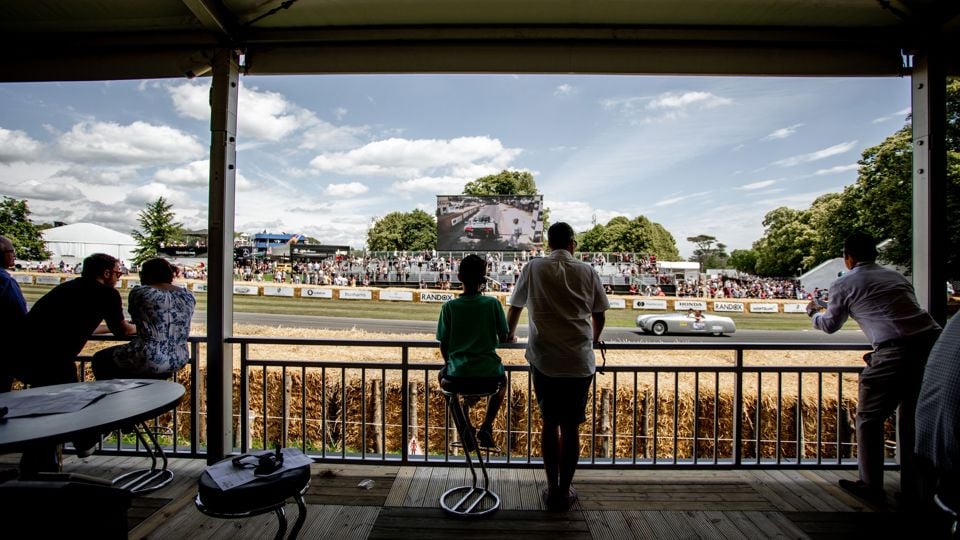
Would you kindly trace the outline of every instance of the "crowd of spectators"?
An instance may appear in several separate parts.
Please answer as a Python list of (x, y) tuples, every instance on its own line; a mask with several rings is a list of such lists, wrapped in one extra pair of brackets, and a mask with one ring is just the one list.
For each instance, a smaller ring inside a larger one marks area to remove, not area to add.
[(736, 279), (727, 277), (702, 280), (696, 282), (678, 283), (676, 295), (680, 297), (693, 297), (721, 299), (726, 298), (739, 299), (743, 298), (756, 299), (808, 299), (808, 294), (799, 287), (799, 283), (793, 279), (769, 278), (762, 278), (754, 276), (742, 275)]

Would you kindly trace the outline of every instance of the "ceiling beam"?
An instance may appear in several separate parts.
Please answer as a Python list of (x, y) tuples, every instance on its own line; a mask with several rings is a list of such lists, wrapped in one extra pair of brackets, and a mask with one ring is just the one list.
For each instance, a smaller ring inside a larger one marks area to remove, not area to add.
[(236, 43), (240, 41), (241, 36), (240, 27), (232, 13), (225, 9), (220, 2), (213, 0), (182, 0), (185, 6), (191, 11), (201, 24), (209, 30), (222, 37), (231, 43)]

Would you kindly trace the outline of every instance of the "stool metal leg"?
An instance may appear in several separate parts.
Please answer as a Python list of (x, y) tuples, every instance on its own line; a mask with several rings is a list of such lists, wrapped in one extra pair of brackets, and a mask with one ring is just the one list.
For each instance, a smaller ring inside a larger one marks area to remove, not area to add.
[[(138, 423), (133, 426), (136, 437), (149, 453), (151, 460), (151, 465), (149, 469), (143, 469), (132, 471), (116, 477), (113, 481), (113, 485), (121, 489), (125, 489), (135, 494), (151, 492), (163, 487), (172, 481), (174, 474), (168, 467), (168, 460), (156, 436), (145, 423)], [(162, 461), (162, 467), (157, 469), (157, 460), (158, 454)]]
[(479, 446), (468, 419), (460, 404), (458, 395), (444, 392), (448, 407), (453, 415), (460, 414), (462, 429), (458, 429), (462, 441), (470, 446), (475, 454), (480, 465), (483, 478), (483, 487), (480, 487), (470, 451), (465, 450), (464, 455), (472, 477), (472, 484), (453, 488), (443, 493), (440, 498), (440, 503), (443, 510), (450, 514), (462, 517), (479, 517), (489, 515), (498, 510), (500, 505), (500, 498), (496, 493), (489, 489), (490, 482)]
[(282, 505), (273, 510), (278, 519), (279, 523), (279, 528), (275, 536), (275, 540), (284, 540), (287, 524), (284, 507)]

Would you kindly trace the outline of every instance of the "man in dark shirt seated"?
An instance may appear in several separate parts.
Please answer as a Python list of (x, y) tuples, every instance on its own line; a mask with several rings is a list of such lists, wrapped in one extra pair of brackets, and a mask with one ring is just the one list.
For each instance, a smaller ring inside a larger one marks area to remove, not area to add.
[[(136, 327), (125, 320), (120, 293), (115, 288), (121, 274), (119, 261), (110, 255), (98, 253), (84, 259), (81, 277), (59, 285), (38, 300), (27, 314), (22, 334), (18, 376), (25, 383), (38, 387), (79, 381), (76, 359), (92, 333), (111, 333), (119, 336), (136, 335)], [(21, 461), (21, 476), (29, 476), (37, 472), (57, 472), (60, 466), (57, 446), (41, 445), (24, 452)], [(88, 455), (99, 438), (99, 434), (90, 434), (90, 438), (73, 442), (82, 458)]]

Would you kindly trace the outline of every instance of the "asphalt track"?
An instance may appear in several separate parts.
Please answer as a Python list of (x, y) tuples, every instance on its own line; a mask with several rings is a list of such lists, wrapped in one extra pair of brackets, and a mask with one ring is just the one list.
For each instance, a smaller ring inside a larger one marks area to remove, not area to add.
[[(706, 335), (698, 336), (668, 335), (660, 337), (642, 334), (635, 328), (609, 327), (604, 330), (602, 337), (606, 342), (656, 342), (660, 343), (683, 342), (713, 342), (717, 343), (732, 342), (755, 344), (760, 343), (830, 343), (857, 344), (866, 343), (866, 339), (861, 331), (841, 331), (831, 335), (811, 329), (795, 331), (739, 330), (733, 335), (719, 337)], [(419, 321), (347, 318), (312, 316), (247, 313), (237, 312), (233, 315), (235, 323), (294, 328), (309, 328), (343, 330), (358, 329), (373, 332), (391, 334), (433, 334), (436, 330), (436, 321)], [(193, 319), (198, 322), (206, 322), (206, 312), (196, 312)], [(518, 329), (518, 337), (526, 337), (527, 333), (526, 325), (521, 325)]]

